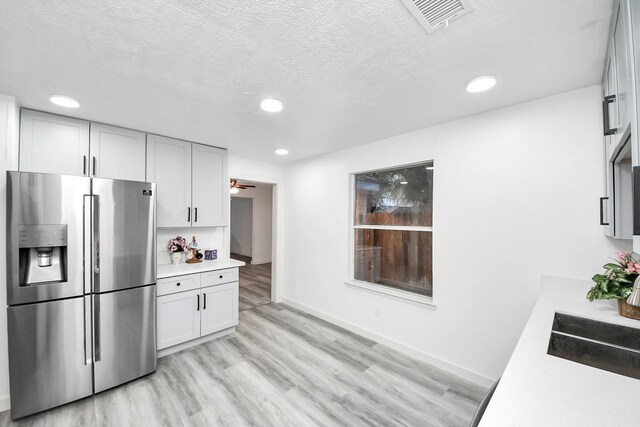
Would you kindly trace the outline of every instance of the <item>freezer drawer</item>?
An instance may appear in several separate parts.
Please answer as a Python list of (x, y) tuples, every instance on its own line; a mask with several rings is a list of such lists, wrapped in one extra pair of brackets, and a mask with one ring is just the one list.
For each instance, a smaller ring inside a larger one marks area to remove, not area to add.
[(92, 182), (93, 186), (93, 225), (93, 293), (100, 293), (152, 284), (156, 284), (156, 260), (155, 203), (156, 185), (151, 183), (94, 178)]
[(94, 295), (93, 299), (94, 319), (94, 389), (96, 393), (156, 371), (157, 358), (156, 353), (156, 285), (148, 286)]
[(90, 296), (48, 302), (44, 302), (18, 306), (8, 308), (9, 355), (10, 375), (11, 416), (15, 419), (92, 395), (91, 336), (91, 312)]

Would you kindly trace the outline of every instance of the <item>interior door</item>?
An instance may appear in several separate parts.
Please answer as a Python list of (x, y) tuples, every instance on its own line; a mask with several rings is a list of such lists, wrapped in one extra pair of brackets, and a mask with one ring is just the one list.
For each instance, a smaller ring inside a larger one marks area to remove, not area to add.
[(158, 209), (157, 214), (158, 227), (190, 227), (192, 219), (191, 202), (191, 143), (184, 141), (148, 134), (147, 139), (147, 182), (156, 182), (158, 192), (157, 205)]
[(91, 334), (91, 311), (90, 296), (8, 307), (9, 350), (11, 411), (12, 418), (17, 418), (67, 403), (88, 396), (92, 395)]
[(155, 221), (155, 184), (151, 183), (93, 178), (93, 185), (93, 260), (93, 291), (97, 293), (129, 288), (156, 283), (156, 244)]
[(238, 282), (233, 282), (220, 285), (213, 286), (202, 289), (201, 332), (202, 336), (223, 330), (238, 325)]
[(105, 390), (155, 371), (157, 363), (156, 350), (156, 285), (148, 286), (114, 292), (93, 295), (94, 325), (94, 370), (95, 382), (94, 387), (96, 393)]
[(199, 144), (192, 144), (192, 203), (193, 211), (192, 226), (227, 226), (226, 213), (228, 209), (229, 193), (229, 185), (226, 168), (226, 151), (216, 148)]
[(90, 123), (90, 139), (91, 175), (96, 177), (137, 181), (145, 181), (146, 177), (145, 169), (146, 157), (146, 137), (145, 133), (97, 123)]

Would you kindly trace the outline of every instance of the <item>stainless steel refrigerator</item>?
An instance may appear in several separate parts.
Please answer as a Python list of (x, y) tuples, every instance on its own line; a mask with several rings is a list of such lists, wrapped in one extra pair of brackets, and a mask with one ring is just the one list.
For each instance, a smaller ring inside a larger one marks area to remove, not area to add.
[(12, 418), (19, 418), (91, 395), (153, 372), (156, 368), (156, 287), (155, 184), (139, 182), (8, 171), (7, 176), (7, 287), (11, 408)]

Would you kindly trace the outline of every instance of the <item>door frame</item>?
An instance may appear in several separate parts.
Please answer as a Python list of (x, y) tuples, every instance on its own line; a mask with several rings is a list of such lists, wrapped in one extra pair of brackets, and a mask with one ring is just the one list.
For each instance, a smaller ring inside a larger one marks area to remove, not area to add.
[[(249, 181), (254, 183), (272, 186), (272, 221), (271, 225), (272, 229), (271, 242), (271, 263), (272, 267), (271, 274), (271, 302), (277, 303), (282, 302), (282, 298), (284, 282), (283, 277), (282, 254), (282, 244), (283, 240), (282, 229), (282, 203), (283, 199), (282, 192), (282, 184), (260, 179), (253, 179), (249, 177), (239, 178), (245, 176), (243, 173), (236, 175), (230, 175), (230, 178), (238, 179), (240, 181)], [(224, 238), (225, 250), (227, 254), (230, 254), (230, 242), (231, 228), (230, 224), (231, 218), (229, 214), (229, 226)], [(256, 230), (252, 230), (252, 241), (253, 239), (253, 234)], [(231, 206), (229, 202), (229, 212)], [(229, 194), (230, 199), (232, 194)]]

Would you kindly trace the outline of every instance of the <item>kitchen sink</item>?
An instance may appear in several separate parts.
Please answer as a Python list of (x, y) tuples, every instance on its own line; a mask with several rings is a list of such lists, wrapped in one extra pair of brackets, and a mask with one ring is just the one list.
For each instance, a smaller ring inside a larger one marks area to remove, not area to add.
[(554, 318), (548, 350), (548, 354), (593, 367), (633, 378), (640, 379), (640, 328), (635, 328), (613, 324), (556, 312)]

